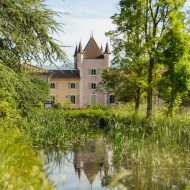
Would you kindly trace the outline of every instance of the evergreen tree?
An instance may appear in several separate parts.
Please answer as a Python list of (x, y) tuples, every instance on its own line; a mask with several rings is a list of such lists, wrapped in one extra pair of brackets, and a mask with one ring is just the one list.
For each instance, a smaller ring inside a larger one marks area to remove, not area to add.
[(20, 113), (25, 116), (35, 107), (37, 107), (49, 98), (49, 90), (48, 85), (37, 79), (30, 79), (25, 73), (21, 72), (21, 63), (28, 63), (35, 62), (39, 64), (43, 64), (46, 61), (53, 63), (57, 61), (66, 61), (67, 57), (53, 38), (53, 33), (61, 31), (61, 25), (56, 22), (55, 18), (58, 14), (43, 4), (44, 0), (1, 0), (0, 3), (0, 117), (11, 116), (15, 117), (15, 113), (19, 114)]
[(66, 59), (65, 53), (61, 50), (59, 45), (55, 41), (52, 36), (53, 33), (61, 30), (60, 24), (56, 22), (54, 18), (58, 14), (48, 8), (44, 5), (42, 0), (1, 0), (0, 3), (0, 59), (2, 63), (12, 68), (13, 68), (22, 62), (29, 62), (34, 61), (40, 64), (44, 63), (45, 61), (49, 61), (52, 63), (57, 60), (63, 61), (67, 60)]

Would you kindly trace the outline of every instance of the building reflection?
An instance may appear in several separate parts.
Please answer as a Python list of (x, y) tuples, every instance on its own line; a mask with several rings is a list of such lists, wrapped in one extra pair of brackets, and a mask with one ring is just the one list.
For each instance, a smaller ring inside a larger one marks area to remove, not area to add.
[(111, 158), (111, 150), (110, 145), (106, 144), (104, 139), (102, 138), (97, 138), (89, 141), (83, 150), (77, 151), (74, 154), (74, 163), (73, 161), (75, 172), (79, 179), (81, 178), (82, 171), (83, 172), (91, 185), (97, 176), (99, 176), (102, 182), (102, 185), (105, 186), (110, 183), (111, 177), (113, 173), (112, 163)]

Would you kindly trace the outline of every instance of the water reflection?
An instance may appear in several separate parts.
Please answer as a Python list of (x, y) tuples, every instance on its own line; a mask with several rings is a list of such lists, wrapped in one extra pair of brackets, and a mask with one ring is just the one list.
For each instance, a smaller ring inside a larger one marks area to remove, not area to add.
[[(67, 152), (53, 151), (46, 153), (46, 161), (45, 168), (47, 172), (49, 178), (55, 185), (59, 189), (69, 190), (76, 189), (108, 189), (106, 186), (110, 183), (114, 169), (112, 165), (112, 159), (111, 161), (112, 155), (111, 146), (105, 143), (105, 138), (95, 138), (88, 141), (86, 145), (82, 148)], [(110, 188), (111, 190), (115, 188)]]
[(114, 167), (112, 158), (114, 148), (108, 143), (106, 143), (106, 139), (102, 138), (94, 138), (89, 140), (85, 146), (71, 150), (63, 151), (65, 150), (53, 150), (45, 152), (45, 161), (44, 168), (46, 169), (48, 177), (58, 190), (87, 190), (91, 189), (96, 190), (112, 189), (147, 190), (166, 190), (170, 189), (175, 190), (190, 190), (190, 179), (189, 158), (173, 159), (169, 159), (165, 157), (161, 158), (153, 150), (152, 152), (156, 154), (151, 154), (151, 150), (143, 152), (144, 156), (143, 159), (135, 158), (132, 159), (126, 158), (118, 165)]

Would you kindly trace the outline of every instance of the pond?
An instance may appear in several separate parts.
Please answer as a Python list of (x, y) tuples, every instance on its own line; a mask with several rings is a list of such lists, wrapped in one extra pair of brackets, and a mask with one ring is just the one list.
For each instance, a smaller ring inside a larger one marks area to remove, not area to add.
[(126, 158), (125, 161), (120, 162), (120, 160), (116, 161), (113, 160), (114, 149), (112, 143), (108, 142), (106, 138), (102, 137), (96, 137), (90, 139), (84, 144), (68, 150), (52, 150), (44, 151), (45, 164), (44, 165), (45, 170), (49, 179), (54, 185), (56, 189), (61, 190), (102, 190), (107, 189), (109, 190), (126, 189), (137, 190), (135, 189), (156, 190), (166, 190), (170, 189), (175, 190), (188, 190), (190, 187), (190, 166), (189, 158), (181, 158), (181, 160), (172, 159), (166, 162), (167, 158), (160, 159), (156, 156), (153, 158), (151, 153), (147, 155), (143, 160), (136, 161)]

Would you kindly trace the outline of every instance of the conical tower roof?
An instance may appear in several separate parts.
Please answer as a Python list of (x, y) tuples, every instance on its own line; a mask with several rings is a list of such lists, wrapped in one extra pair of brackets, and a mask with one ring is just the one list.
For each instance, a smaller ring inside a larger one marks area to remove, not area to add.
[(73, 54), (74, 57), (78, 55), (77, 54), (78, 48), (76, 44), (76, 47), (74, 55)]
[(107, 41), (105, 50), (104, 54), (111, 54), (109, 47), (109, 45)]
[(88, 42), (84, 50), (84, 58), (87, 59), (99, 59), (104, 58), (104, 57), (101, 50), (98, 46), (96, 42), (93, 37), (93, 35)]
[(101, 48), (100, 49), (102, 53), (103, 51), (103, 46), (101, 44)]
[(97, 162), (87, 162), (83, 164), (85, 165), (84, 166), (83, 170), (90, 184), (92, 184), (94, 181), (96, 177), (100, 170), (101, 166), (101, 164)]
[(81, 41), (80, 41), (78, 49), (78, 53), (83, 53), (82, 45)]

